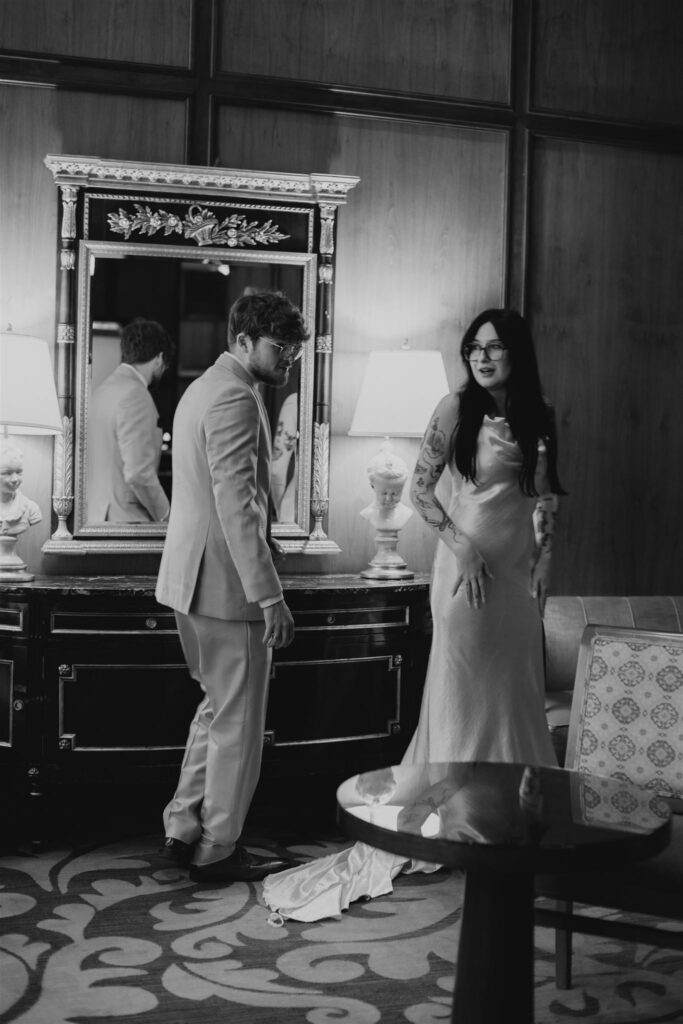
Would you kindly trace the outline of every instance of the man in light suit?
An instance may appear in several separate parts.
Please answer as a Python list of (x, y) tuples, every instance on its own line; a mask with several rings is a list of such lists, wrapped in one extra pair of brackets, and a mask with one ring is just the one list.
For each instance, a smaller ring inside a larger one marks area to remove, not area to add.
[(177, 407), (173, 432), (173, 497), (156, 592), (157, 600), (173, 608), (189, 672), (205, 692), (191, 724), (177, 790), (164, 812), (165, 843), (159, 855), (177, 864), (191, 862), (190, 876), (201, 881), (255, 880), (292, 865), (289, 861), (252, 856), (238, 842), (260, 771), (268, 682), (273, 649), (289, 645), (295, 630), (273, 562), (267, 534), (272, 448), (269, 422), (257, 385), (284, 386), (308, 336), (300, 311), (280, 292), (244, 294), (231, 308), (228, 326), (228, 351), (187, 388)]
[(148, 388), (161, 378), (172, 356), (173, 345), (165, 329), (155, 321), (137, 318), (123, 328), (120, 341), (122, 362), (93, 392), (88, 419), (87, 482), (87, 512), (89, 521), (125, 523), (166, 521), (169, 511), (169, 502), (157, 475), (162, 441), (157, 408)]

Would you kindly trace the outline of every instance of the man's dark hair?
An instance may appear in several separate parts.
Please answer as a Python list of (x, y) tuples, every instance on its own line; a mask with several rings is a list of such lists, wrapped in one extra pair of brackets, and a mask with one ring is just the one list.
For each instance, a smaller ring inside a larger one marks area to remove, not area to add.
[(158, 322), (137, 317), (123, 328), (120, 339), (121, 361), (128, 364), (143, 363), (148, 362), (161, 352), (168, 364), (171, 360), (174, 350), (173, 342), (164, 327)]
[(234, 346), (238, 335), (244, 333), (255, 342), (262, 336), (267, 336), (273, 340), (288, 343), (304, 342), (310, 337), (299, 309), (282, 292), (262, 291), (245, 293), (235, 301), (230, 310), (228, 324), (228, 344), (230, 348)]

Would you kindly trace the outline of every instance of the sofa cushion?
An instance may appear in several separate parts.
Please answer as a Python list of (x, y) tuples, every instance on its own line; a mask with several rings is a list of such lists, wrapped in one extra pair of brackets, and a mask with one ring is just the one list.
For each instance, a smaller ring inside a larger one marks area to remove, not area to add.
[(587, 623), (584, 605), (580, 597), (552, 597), (547, 600), (544, 616), (545, 672), (545, 688), (548, 693), (557, 690), (572, 693), (581, 636)]
[(631, 608), (635, 628), (675, 633), (683, 632), (683, 596), (637, 596), (628, 598)]
[(683, 597), (654, 595), (633, 597), (617, 596), (567, 596), (549, 597), (546, 604), (544, 619), (546, 678), (546, 691), (572, 691), (581, 638), (585, 625), (605, 625), (631, 627), (666, 632), (683, 632)]
[(557, 729), (568, 729), (570, 717), (571, 706), (573, 691), (569, 690), (564, 691), (554, 690), (546, 694), (545, 706), (546, 716), (551, 732)]

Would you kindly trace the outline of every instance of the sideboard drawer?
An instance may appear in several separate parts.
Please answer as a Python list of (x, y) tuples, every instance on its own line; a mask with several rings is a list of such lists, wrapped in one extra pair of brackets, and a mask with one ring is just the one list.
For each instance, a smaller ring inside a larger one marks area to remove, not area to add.
[(367, 628), (405, 627), (408, 623), (409, 607), (405, 605), (377, 607), (333, 607), (311, 610), (294, 610), (296, 630), (323, 630), (328, 631), (357, 629), (359, 626)]
[(49, 634), (54, 635), (138, 635), (155, 634), (168, 635), (177, 633), (176, 619), (172, 611), (159, 608), (150, 611), (100, 610), (87, 611), (78, 609), (55, 609), (50, 612), (49, 621)]
[(157, 644), (102, 644), (83, 651), (68, 664), (60, 662), (62, 652), (55, 648), (47, 651), (45, 659), (46, 695), (44, 710), (46, 754), (60, 759), (64, 770), (71, 754), (97, 759), (117, 752), (128, 755), (127, 761), (136, 751), (150, 758), (166, 750), (173, 764), (178, 763), (186, 742), (188, 726), (201, 697), (200, 687), (189, 675), (181, 651), (168, 642)]
[(0, 635), (10, 635), (18, 637), (25, 637), (28, 632), (28, 604), (23, 602), (10, 602), (4, 601), (0, 607)]

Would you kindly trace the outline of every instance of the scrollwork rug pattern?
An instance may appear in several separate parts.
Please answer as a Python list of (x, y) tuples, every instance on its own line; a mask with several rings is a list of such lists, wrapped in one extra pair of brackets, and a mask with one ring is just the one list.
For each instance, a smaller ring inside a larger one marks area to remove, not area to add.
[[(228, 1019), (233, 1024), (347, 1022), (351, 1024), (433, 1024), (449, 1020), (463, 885), (460, 877), (446, 873), (398, 878), (393, 896), (354, 905), (339, 919), (310, 924), (291, 922), (274, 928), (256, 886), (240, 882), (223, 888), (193, 884), (183, 871), (161, 867), (154, 857), (155, 837), (142, 837), (84, 850), (51, 850), (38, 855), (0, 857), (0, 1024), (92, 1024), (113, 1021), (132, 1024), (207, 1024)], [(683, 1022), (683, 956), (670, 951), (582, 936), (575, 937), (575, 986), (565, 993), (554, 988), (552, 934), (546, 929), (536, 929), (536, 1024), (564, 1024), (570, 1020), (622, 1024)], [(289, 853), (303, 858), (333, 852), (340, 843), (289, 844)], [(272, 845), (251, 841), (254, 852), (268, 852)]]

